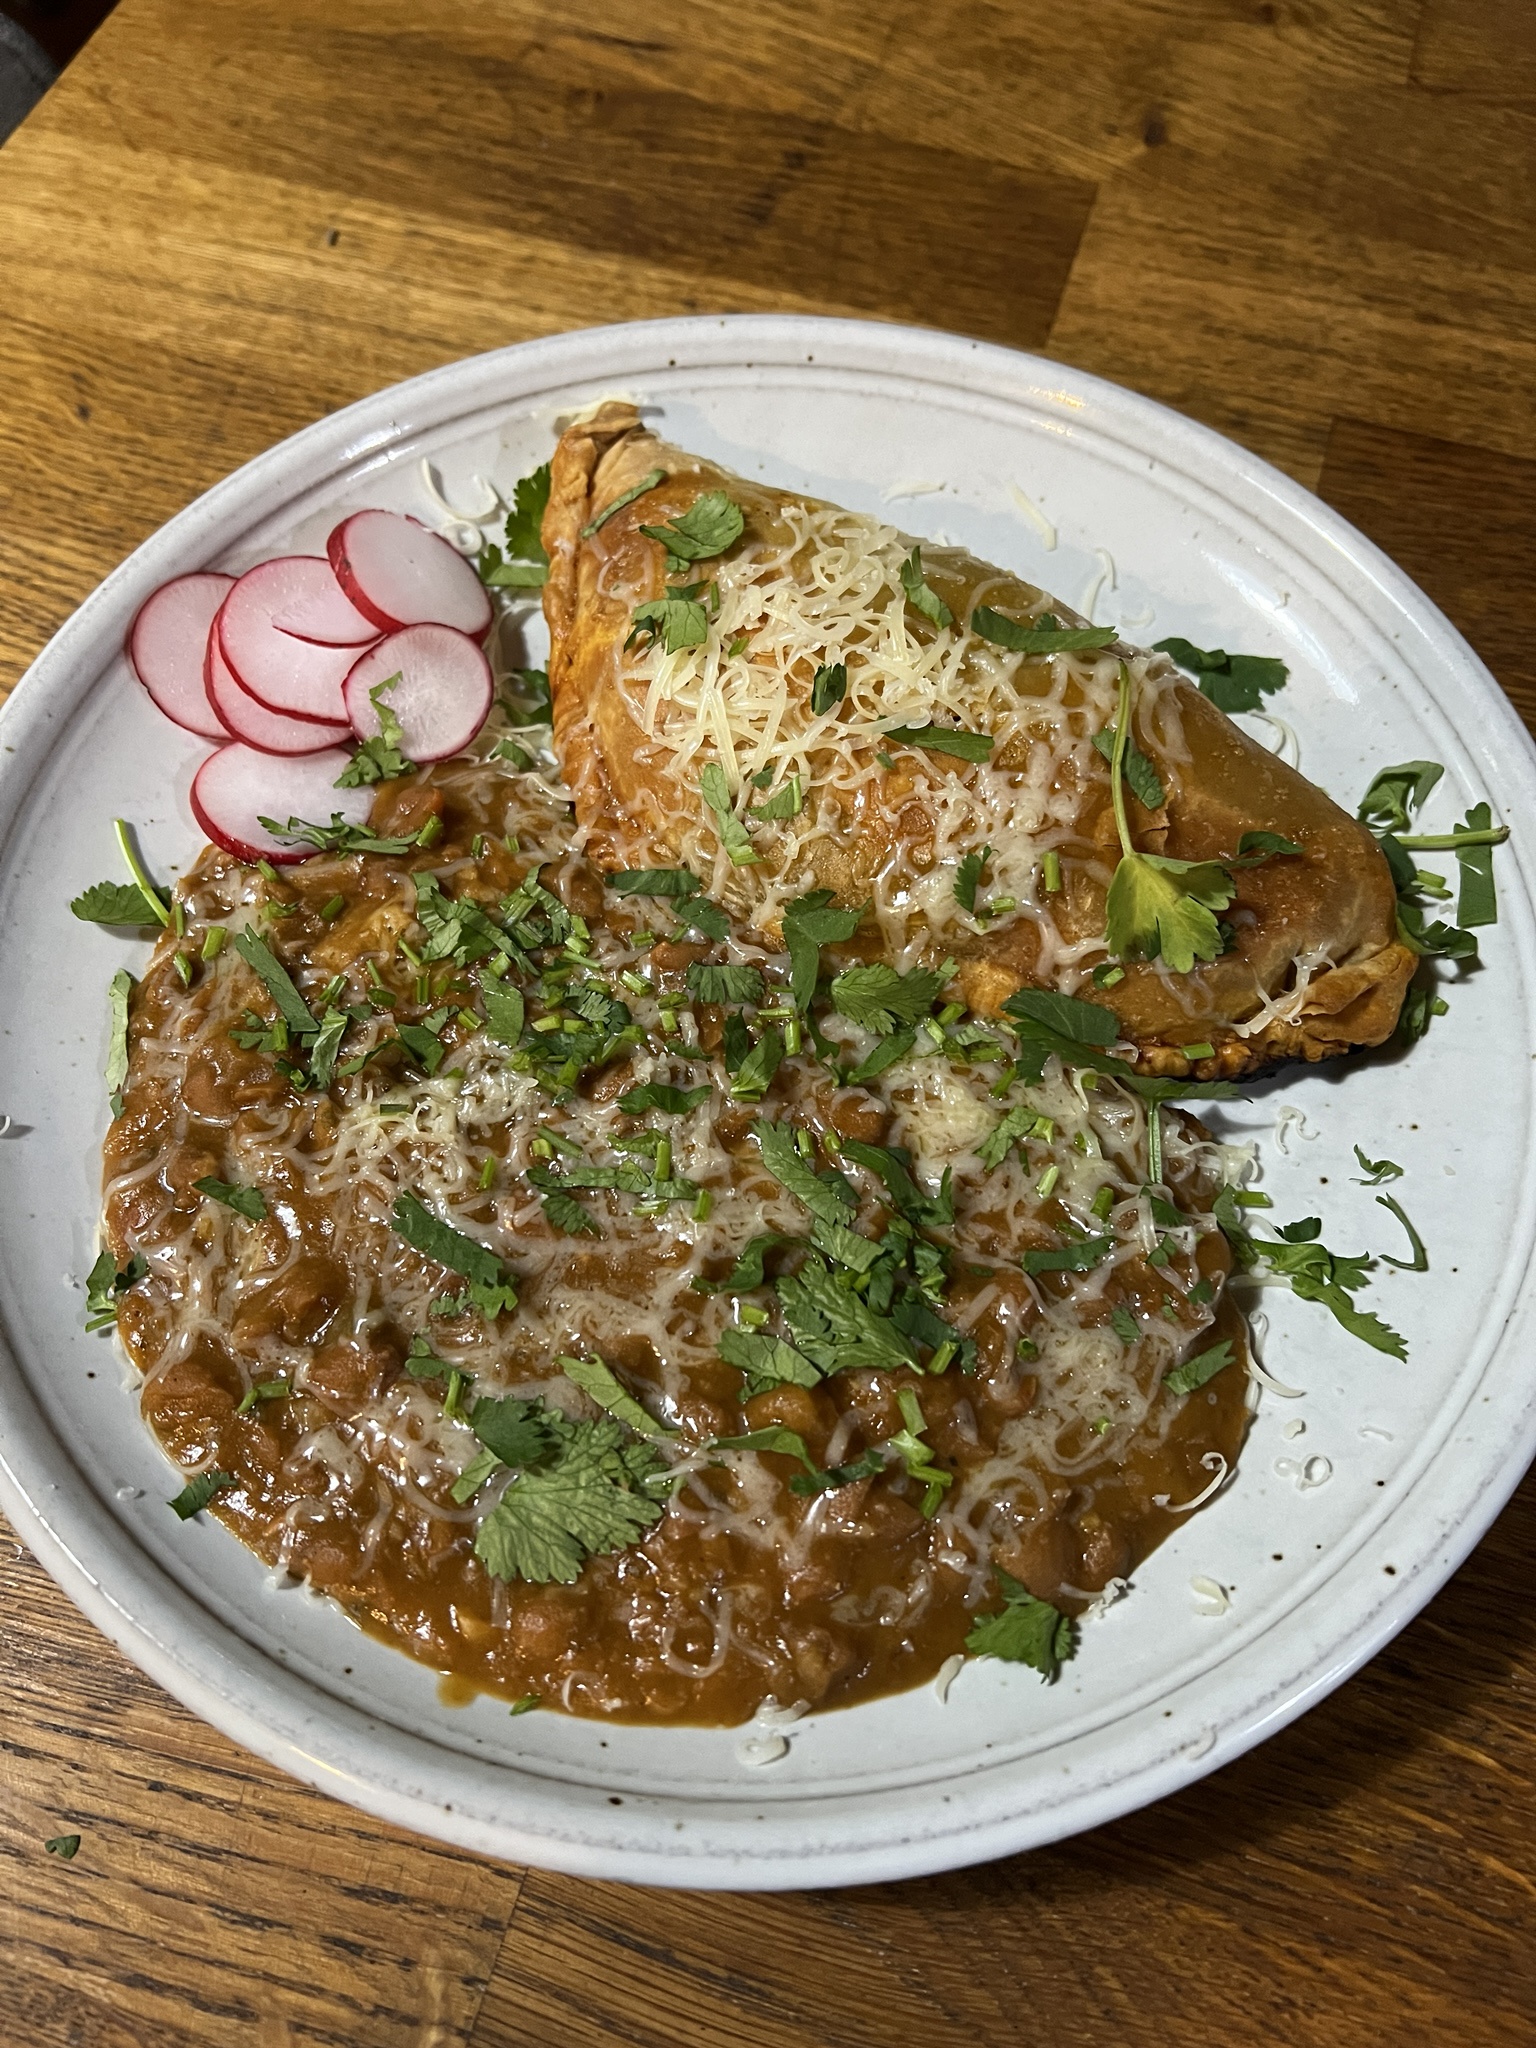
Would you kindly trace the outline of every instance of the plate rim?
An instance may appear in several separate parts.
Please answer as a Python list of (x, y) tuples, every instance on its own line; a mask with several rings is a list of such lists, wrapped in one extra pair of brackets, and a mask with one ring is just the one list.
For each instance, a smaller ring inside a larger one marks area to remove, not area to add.
[[(211, 1614), (123, 1534), (89, 1484), (70, 1493), (58, 1474), (77, 1467), (0, 1338), (0, 1506), (73, 1603), (136, 1665), (221, 1732), (292, 1775), (377, 1816), (477, 1852), (578, 1875), (704, 1888), (767, 1889), (836, 1885), (924, 1875), (1055, 1841), (1169, 1795), (1277, 1732), (1350, 1676), (1421, 1610), (1469, 1554), (1508, 1500), (1536, 1449), (1536, 1389), (1474, 1490), (1413, 1570), (1403, 1573), (1348, 1644), (1313, 1654), (1249, 1705), (1245, 1719), (1192, 1755), (1187, 1735), (1160, 1759), (1127, 1762), (1040, 1810), (1026, 1800), (1003, 1816), (901, 1835), (882, 1823), (872, 1839), (795, 1853), (758, 1843), (747, 1825), (735, 1847), (707, 1847), (614, 1820), (557, 1834), (475, 1814), (443, 1796), (505, 1766), (464, 1756), (324, 1693), (318, 1718), (334, 1731), (329, 1749), (298, 1732), (320, 1690)], [(31, 663), (0, 711), (0, 732), (16, 751), (0, 756), (0, 841), (51, 745), (49, 728), (97, 685), (103, 645), (120, 638), (142, 598), (174, 563), (219, 552), (222, 526), (248, 530), (277, 508), (409, 440), (492, 405), (526, 403), (542, 389), (687, 368), (795, 367), (802, 349), (842, 372), (897, 376), (1006, 401), (1005, 383), (1145, 420), (1186, 451), (1207, 490), (1241, 484), (1340, 549), (1457, 675), (1508, 750), (1504, 770), (1536, 794), (1536, 750), (1508, 698), (1457, 630), (1391, 559), (1310, 491), (1224, 436), (1135, 391), (1046, 358), (934, 330), (806, 315), (703, 315), (573, 330), (446, 363), (309, 424), (220, 480), (144, 540), (81, 604)], [(380, 1736), (417, 1766), (387, 1783), (342, 1761)], [(128, 1555), (134, 1613), (87, 1560)], [(1484, 1371), (1501, 1356), (1529, 1308), (1529, 1288), (1516, 1288)], [(516, 395), (497, 399), (488, 388), (523, 371)], [(288, 1710), (277, 1722), (257, 1710), (261, 1696)], [(769, 1802), (779, 1814), (815, 1801), (813, 1787), (801, 1801)], [(1255, 509), (1229, 496), (1227, 503), (1251, 526)], [(667, 1802), (627, 1795), (634, 1812)], [(750, 1783), (735, 1805), (754, 1806)]]

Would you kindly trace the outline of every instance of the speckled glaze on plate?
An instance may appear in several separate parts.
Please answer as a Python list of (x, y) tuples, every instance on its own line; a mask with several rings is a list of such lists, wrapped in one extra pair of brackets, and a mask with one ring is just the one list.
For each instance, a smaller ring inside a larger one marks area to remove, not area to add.
[[(40, 656), (0, 715), (1, 1109), (15, 1121), (0, 1145), (0, 1505), (69, 1595), (143, 1670), (228, 1735), (297, 1776), (383, 1818), (479, 1851), (581, 1874), (678, 1886), (780, 1889), (901, 1878), (1057, 1840), (1176, 1790), (1276, 1731), (1355, 1670), (1418, 1611), (1484, 1532), (1536, 1450), (1536, 1377), (1531, 1354), (1533, 913), (1522, 822), (1536, 818), (1533, 749), (1498, 687), (1445, 619), (1381, 553), (1305, 491), (1232, 444), (1136, 395), (1042, 360), (928, 331), (753, 315), (587, 330), (457, 363), (335, 414), (254, 461), (171, 521), (106, 580)], [(1517, 830), (1499, 857), (1501, 924), (1485, 935), (1486, 967), (1446, 991), (1452, 1007), (1410, 1057), (1378, 1056), (1261, 1083), (1209, 1119), (1234, 1140), (1257, 1139), (1279, 1218), (1318, 1213), (1335, 1248), (1400, 1250), (1397, 1228), (1355, 1178), (1354, 1143), (1408, 1169), (1396, 1190), (1430, 1246), (1428, 1277), (1379, 1269), (1364, 1300), (1407, 1334), (1407, 1366), (1358, 1345), (1318, 1308), (1271, 1294), (1266, 1359), (1299, 1399), (1263, 1398), (1235, 1483), (1145, 1564), (1130, 1595), (1084, 1627), (1081, 1651), (1053, 1688), (1025, 1669), (969, 1664), (942, 1703), (930, 1689), (796, 1722), (775, 1762), (748, 1762), (763, 1730), (644, 1729), (440, 1701), (432, 1674), (364, 1637), (323, 1598), (273, 1584), (259, 1562), (209, 1518), (183, 1525), (163, 1505), (179, 1483), (143, 1428), (115, 1344), (82, 1329), (83, 1277), (95, 1252), (108, 976), (143, 948), (70, 918), (68, 898), (116, 868), (110, 819), (131, 817), (162, 874), (185, 868), (200, 844), (186, 792), (203, 744), (168, 727), (130, 678), (120, 650), (127, 622), (158, 581), (200, 566), (237, 569), (280, 548), (318, 549), (341, 511), (378, 503), (430, 516), (419, 463), (430, 456), (454, 501), (473, 501), (476, 472), (509, 487), (548, 453), (557, 416), (614, 393), (634, 397), (673, 439), (748, 474), (810, 490), (1009, 565), (1142, 643), (1170, 635), (1284, 657), (1292, 679), (1277, 707), (1297, 732), (1303, 769), (1350, 806), (1377, 766), (1419, 756), (1447, 764), (1429, 818), (1447, 823), (1482, 796)], [(1213, 1617), (1193, 1578), (1218, 1581), (1231, 1604)]]

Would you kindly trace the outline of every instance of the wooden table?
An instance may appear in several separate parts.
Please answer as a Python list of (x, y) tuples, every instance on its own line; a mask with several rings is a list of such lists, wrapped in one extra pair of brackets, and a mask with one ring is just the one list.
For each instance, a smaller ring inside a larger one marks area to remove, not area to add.
[[(196, 492), (290, 431), (374, 388), (474, 350), (585, 324), (698, 310), (796, 308), (941, 324), (1061, 357), (1152, 394), (1231, 434), (1320, 492), (1394, 554), (1469, 635), (1529, 716), (1536, 716), (1533, 401), (1536, 390), (1536, 17), (1505, 0), (889, 0), (889, 4), (532, 0), (125, 0), (0, 158), (0, 690), (109, 568)], [(0, 2040), (41, 2048), (276, 2048), (289, 2042), (431, 2048), (885, 2048), (887, 2044), (1150, 2048), (1514, 2043), (1535, 2038), (1536, 1486), (1528, 1483), (1466, 1568), (1389, 1650), (1302, 1723), (1175, 1800), (1057, 1848), (941, 1879), (816, 1896), (713, 1897), (641, 1892), (499, 1867), (379, 1827), (289, 1782), (190, 1718), (107, 1648), (17, 1545), (0, 1547)], [(41, 1848), (66, 1829), (85, 1839), (68, 1865)]]

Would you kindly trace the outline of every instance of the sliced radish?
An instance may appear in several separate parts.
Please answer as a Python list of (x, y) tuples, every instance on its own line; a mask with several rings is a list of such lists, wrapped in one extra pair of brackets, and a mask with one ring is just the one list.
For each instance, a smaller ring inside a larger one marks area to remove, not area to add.
[(301, 756), (344, 744), (353, 737), (349, 724), (323, 724), (270, 711), (240, 685), (223, 657), (217, 633), (209, 631), (204, 664), (206, 699), (216, 717), (222, 721), (221, 736), (226, 733), (262, 752), (283, 756)]
[(298, 591), (292, 602), (273, 614), (272, 622), (282, 633), (327, 647), (349, 647), (356, 651), (378, 639), (379, 627), (349, 601), (328, 561), (315, 557), (289, 557), (289, 570)]
[(402, 726), (401, 748), (411, 761), (424, 764), (461, 752), (479, 732), (489, 711), (494, 691), (492, 671), (478, 643), (466, 633), (440, 624), (416, 624), (386, 637), (359, 659), (346, 679), (345, 700), (353, 730), (361, 740), (373, 737), (381, 730), (379, 712), (368, 693), (398, 677), (383, 698)]
[(491, 601), (473, 566), (443, 538), (403, 515), (376, 508), (351, 515), (332, 532), (326, 545), (330, 563), (343, 590), (357, 608), (388, 632), (413, 624), (441, 624), (478, 637), (488, 630), (492, 616)]
[(222, 604), (215, 624), (222, 652), (239, 683), (268, 709), (295, 718), (334, 724), (345, 718), (340, 692), (348, 671), (359, 655), (357, 646), (327, 646), (287, 633), (274, 622), (315, 600), (318, 572), (329, 576), (327, 566), (319, 557), (281, 557), (255, 566), (236, 581)]
[(350, 825), (366, 824), (374, 795), (369, 788), (339, 789), (333, 786), (352, 756), (335, 748), (290, 761), (236, 742), (213, 753), (202, 765), (192, 783), (190, 799), (195, 818), (211, 840), (240, 860), (291, 864), (312, 857), (315, 849), (305, 845), (291, 846), (276, 838), (259, 820), (267, 816), (284, 825), (292, 818), (327, 826), (337, 813)]
[(175, 578), (159, 587), (140, 609), (129, 631), (126, 651), (133, 670), (157, 707), (179, 727), (206, 738), (225, 739), (229, 731), (204, 688), (204, 654), (213, 620), (236, 579), (218, 572), (201, 572)]

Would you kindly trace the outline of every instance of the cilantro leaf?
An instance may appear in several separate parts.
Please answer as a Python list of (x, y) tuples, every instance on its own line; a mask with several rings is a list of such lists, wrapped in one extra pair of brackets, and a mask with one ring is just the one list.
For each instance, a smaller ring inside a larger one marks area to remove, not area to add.
[(929, 724), (924, 726), (904, 726), (887, 729), (882, 737), (887, 741), (953, 756), (971, 762), (987, 761), (995, 742), (994, 736)]
[(517, 668), (509, 671), (509, 678), (517, 686), (512, 696), (503, 696), (498, 700), (510, 723), (515, 727), (550, 724), (552, 720), (552, 701), (547, 669)]
[(267, 1214), (265, 1198), (257, 1187), (227, 1183), (210, 1175), (193, 1182), (194, 1188), (252, 1221), (264, 1220)]
[(915, 1031), (909, 1028), (882, 1036), (860, 1062), (845, 1075), (845, 1082), (850, 1085), (860, 1085), (866, 1083), (907, 1057), (915, 1043)]
[(209, 1470), (191, 1479), (176, 1497), (167, 1503), (180, 1520), (186, 1521), (198, 1515), (219, 1492), (237, 1484), (233, 1475), (220, 1470)]
[(688, 1114), (710, 1099), (713, 1089), (709, 1083), (686, 1091), (662, 1082), (650, 1081), (628, 1090), (618, 1098), (618, 1108), (627, 1115), (637, 1116), (654, 1109), (674, 1116)]
[(1174, 636), (1155, 643), (1155, 650), (1166, 653), (1182, 668), (1194, 675), (1200, 691), (1226, 713), (1262, 711), (1264, 696), (1278, 691), (1288, 680), (1288, 667), (1279, 658), (1229, 654), (1223, 650), (1201, 650), (1182, 637)]
[(334, 812), (329, 825), (323, 826), (291, 817), (284, 826), (273, 818), (259, 817), (258, 822), (276, 836), (290, 842), (310, 845), (320, 851), (335, 853), (374, 853), (382, 855), (399, 855), (412, 850), (418, 843), (417, 836), (401, 837), (385, 837), (374, 834), (368, 827), (348, 823), (340, 812)]
[(1010, 651), (1031, 654), (1094, 650), (1113, 644), (1118, 639), (1118, 630), (1112, 627), (1060, 628), (1055, 617), (1048, 612), (1026, 626), (989, 607), (977, 606), (971, 615), (970, 629), (980, 637)]
[(798, 1147), (793, 1126), (760, 1119), (751, 1126), (765, 1166), (775, 1179), (820, 1222), (843, 1225), (858, 1211), (858, 1197), (844, 1176), (829, 1172), (824, 1177)]
[(698, 894), (704, 885), (689, 870), (681, 868), (626, 870), (610, 872), (604, 877), (608, 888), (617, 894), (667, 898), (687, 898)]
[(77, 1833), (69, 1833), (47, 1839), (44, 1844), (45, 1851), (67, 1862), (72, 1860), (81, 1846), (82, 1836)]
[(730, 934), (730, 921), (726, 911), (707, 897), (701, 895), (687, 898), (676, 906), (677, 922), (675, 936), (683, 934), (691, 929), (699, 932), (704, 938), (717, 943), (726, 940)]
[(288, 1029), (296, 1038), (307, 1039), (317, 1034), (320, 1026), (287, 971), (269, 947), (249, 929), (233, 934), (233, 945), (246, 963), (264, 984)]
[(1048, 990), (1021, 988), (1002, 1005), (1003, 1012), (1025, 1030), (1039, 1025), (1056, 1035), (1088, 1047), (1103, 1048), (1117, 1041), (1123, 1033), (1118, 1015), (1106, 1005), (1063, 995)]
[(782, 1034), (773, 1026), (763, 1031), (736, 1067), (731, 1084), (731, 1095), (737, 1101), (760, 1101), (785, 1057), (785, 1044)]
[[(1496, 924), (1498, 917), (1496, 889), (1493, 870), (1493, 844), (1458, 846), (1455, 850), (1460, 876), (1457, 915), (1459, 927), (1466, 928)], [(1492, 827), (1491, 805), (1483, 802), (1470, 808), (1461, 828), (1467, 831), (1489, 831)]]
[(93, 1264), (86, 1281), (86, 1330), (91, 1333), (116, 1323), (117, 1297), (148, 1275), (148, 1265), (141, 1253), (133, 1254), (126, 1268), (118, 1270), (114, 1256), (109, 1249), (104, 1249)]
[(1378, 772), (1363, 797), (1357, 815), (1365, 821), (1379, 820), (1389, 832), (1407, 832), (1411, 822), (1411, 813), (1420, 809), (1445, 772), (1441, 764), (1419, 760), (1391, 766)]
[(1038, 1113), (1028, 1104), (1017, 1104), (1010, 1108), (978, 1148), (978, 1156), (987, 1171), (997, 1170), (1014, 1145), (1032, 1132), (1039, 1119)]
[(783, 821), (798, 816), (803, 807), (804, 798), (800, 774), (793, 772), (784, 787), (765, 803), (751, 807), (750, 814), (756, 820), (767, 822)]
[(687, 970), (687, 985), (691, 995), (702, 1002), (761, 1004), (765, 991), (764, 977), (756, 967), (739, 964), (717, 964), (693, 962)]
[(409, 773), (416, 766), (402, 750), (403, 726), (391, 706), (384, 701), (385, 693), (395, 688), (403, 678), (398, 672), (367, 692), (379, 718), (380, 728), (378, 733), (363, 740), (335, 784), (337, 788), (368, 786)]
[(1212, 1347), (1187, 1359), (1164, 1375), (1163, 1386), (1174, 1395), (1186, 1395), (1200, 1388), (1232, 1362), (1232, 1348), (1229, 1341), (1223, 1340)]
[(539, 1192), (543, 1213), (553, 1228), (566, 1235), (604, 1236), (603, 1228), (589, 1210), (555, 1176), (545, 1174), (539, 1169), (530, 1169), (528, 1177)]
[(1281, 1229), (1281, 1241), (1253, 1238), (1229, 1229), (1218, 1210), (1216, 1215), (1233, 1248), (1234, 1258), (1247, 1267), (1262, 1262), (1288, 1281), (1298, 1298), (1317, 1302), (1329, 1309), (1341, 1326), (1375, 1349), (1404, 1360), (1407, 1354), (1405, 1340), (1374, 1314), (1359, 1309), (1350, 1297), (1366, 1282), (1367, 1255), (1333, 1255), (1318, 1241), (1321, 1225), (1314, 1217)]
[(500, 1462), (511, 1467), (521, 1467), (538, 1463), (554, 1446), (554, 1437), (541, 1404), (509, 1397), (482, 1397), (476, 1400), (467, 1417), (472, 1430), (483, 1446)]
[(749, 1399), (773, 1386), (786, 1383), (809, 1387), (819, 1384), (822, 1375), (814, 1364), (782, 1339), (763, 1331), (732, 1327), (722, 1332), (717, 1347), (724, 1362), (741, 1370), (747, 1379), (742, 1398)]
[(743, 513), (725, 491), (717, 489), (702, 493), (687, 511), (658, 526), (640, 525), (639, 532), (660, 543), (668, 550), (667, 573), (681, 573), (692, 563), (721, 556), (740, 536), (744, 527)]
[(782, 1425), (774, 1425), (732, 1437), (718, 1437), (713, 1440), (712, 1449), (754, 1451), (790, 1457), (801, 1463), (809, 1474), (818, 1475), (818, 1469), (811, 1458), (802, 1435)]
[(1367, 1178), (1358, 1183), (1368, 1187), (1378, 1186), (1384, 1181), (1390, 1181), (1403, 1177), (1405, 1168), (1386, 1158), (1376, 1161), (1369, 1160), (1359, 1146), (1355, 1145), (1353, 1149), (1357, 1160)]
[(974, 915), (976, 911), (976, 892), (992, 851), (989, 845), (964, 856), (959, 863), (952, 891), (955, 900), (966, 913)]
[(109, 986), (110, 1026), (108, 1059), (104, 1074), (114, 1118), (122, 1112), (122, 1090), (129, 1071), (129, 1001), (135, 985), (132, 975), (124, 968), (119, 968), (112, 977)]
[(1429, 1270), (1429, 1260), (1426, 1248), (1416, 1229), (1398, 1202), (1391, 1195), (1377, 1195), (1377, 1204), (1388, 1209), (1402, 1224), (1408, 1236), (1412, 1257), (1406, 1261), (1381, 1253), (1383, 1262), (1405, 1271), (1421, 1272)]
[(581, 531), (581, 539), (590, 538), (616, 513), (666, 480), (666, 472), (658, 467), (649, 472), (629, 489), (608, 503)]
[(758, 863), (762, 857), (753, 850), (747, 829), (735, 812), (724, 768), (717, 762), (710, 762), (701, 771), (699, 783), (701, 795), (715, 817), (721, 843), (731, 863), (738, 866)]
[(892, 1318), (879, 1312), (848, 1284), (851, 1276), (836, 1276), (819, 1256), (812, 1254), (797, 1273), (780, 1278), (776, 1288), (782, 1313), (799, 1350), (827, 1373), (849, 1370), (897, 1370), (917, 1365), (917, 1355), (914, 1345)]
[(1300, 845), (1279, 834), (1264, 830), (1250, 830), (1241, 834), (1235, 856), (1229, 858), (1225, 864), (1231, 867), (1246, 867), (1260, 865), (1272, 857), (1301, 855), (1303, 850)]
[(701, 586), (688, 586), (688, 593), (677, 591), (662, 598), (645, 602), (636, 607), (632, 615), (630, 633), (625, 643), (626, 648), (643, 639), (649, 647), (659, 638), (666, 653), (671, 654), (705, 644), (708, 638), (708, 614), (697, 593)]
[(1107, 1258), (1116, 1246), (1113, 1237), (1103, 1236), (1079, 1240), (1058, 1248), (1025, 1250), (1020, 1262), (1025, 1274), (1037, 1275), (1043, 1272), (1081, 1272), (1090, 1270)]
[(139, 927), (159, 924), (161, 920), (157, 910), (137, 883), (123, 884), (102, 882), (91, 886), (70, 902), (70, 910), (79, 919), (106, 925)]
[(562, 1356), (556, 1362), (567, 1378), (599, 1406), (638, 1436), (663, 1439), (677, 1433), (672, 1427), (653, 1418), (626, 1388), (602, 1358), (595, 1355), (585, 1358)]
[(798, 1009), (807, 1010), (813, 998), (820, 969), (820, 949), (824, 944), (844, 942), (855, 934), (863, 915), (863, 907), (851, 910), (832, 907), (832, 891), (821, 888), (793, 901), (784, 909), (782, 925), (784, 941), (791, 960), (791, 994)]
[[(528, 564), (545, 568), (549, 559), (542, 542), (541, 527), (551, 491), (551, 468), (546, 462), (519, 480), (515, 487), (513, 504), (505, 525), (505, 544), (509, 564)], [(517, 579), (513, 587), (536, 587), (545, 580), (543, 575), (534, 578), (526, 575)], [(494, 582), (499, 578), (494, 574), (486, 580)]]
[(909, 556), (902, 562), (899, 573), (901, 585), (908, 604), (941, 630), (953, 626), (953, 615), (950, 609), (925, 580), (922, 566), (920, 546), (914, 546)]
[(811, 697), (811, 708), (813, 715), (821, 716), (829, 712), (845, 697), (847, 685), (847, 671), (845, 663), (819, 665), (813, 678)]
[(391, 1218), (394, 1231), (423, 1256), (463, 1276), (469, 1283), (468, 1295), (472, 1303), (489, 1320), (516, 1304), (516, 1288), (500, 1260), (490, 1249), (435, 1217), (413, 1191), (407, 1190), (396, 1199)]
[(769, 1250), (802, 1242), (792, 1235), (765, 1233), (751, 1239), (738, 1255), (731, 1272), (722, 1279), (713, 1281), (697, 1277), (690, 1283), (694, 1291), (704, 1294), (725, 1293), (736, 1294), (753, 1291), (765, 1284), (764, 1259)]
[[(1159, 809), (1166, 803), (1166, 793), (1154, 766), (1138, 747), (1133, 736), (1128, 736), (1121, 770), (1126, 782), (1143, 807), (1150, 811)], [(1116, 742), (1116, 728), (1112, 726), (1093, 735), (1092, 745), (1108, 761), (1112, 761)]]
[(526, 1019), (526, 1006), (524, 997), (520, 991), (505, 986), (497, 977), (483, 972), (478, 980), (485, 1008), (487, 1034), (498, 1043), (515, 1049), (521, 1041)]
[(911, 1171), (911, 1154), (904, 1149), (876, 1145), (845, 1137), (838, 1142), (843, 1155), (873, 1174), (881, 1181), (894, 1209), (910, 1222), (920, 1226), (945, 1227), (954, 1222), (950, 1168), (944, 1170), (938, 1195), (930, 1195), (916, 1182)]
[(882, 1035), (894, 1032), (899, 1025), (912, 1025), (925, 1016), (953, 973), (953, 962), (938, 970), (914, 970), (904, 975), (882, 962), (848, 969), (834, 978), (831, 987), (832, 1006), (851, 1021)]
[(662, 1508), (643, 1488), (664, 1470), (652, 1446), (638, 1443), (625, 1450), (618, 1422), (573, 1423), (551, 1410), (544, 1419), (554, 1441), (554, 1455), (522, 1469), (479, 1525), (474, 1552), (494, 1577), (537, 1583), (574, 1583), (588, 1556), (627, 1548), (661, 1517)]
[(1106, 898), (1106, 943), (1111, 954), (1122, 958), (1140, 954), (1150, 959), (1161, 956), (1174, 973), (1190, 972), (1196, 960), (1211, 961), (1221, 956), (1225, 943), (1213, 912), (1228, 907), (1236, 890), (1228, 871), (1215, 861), (1194, 862), (1145, 853), (1125, 853), (1118, 864)]
[(1023, 1584), (996, 1565), (994, 1571), (1003, 1591), (1005, 1605), (1000, 1613), (981, 1618), (966, 1637), (966, 1649), (977, 1655), (991, 1655), (1005, 1661), (1024, 1663), (1037, 1671), (1047, 1683), (1054, 1681), (1062, 1663), (1071, 1659), (1077, 1647), (1076, 1628), (1071, 1618), (1048, 1603), (1034, 1598)]

